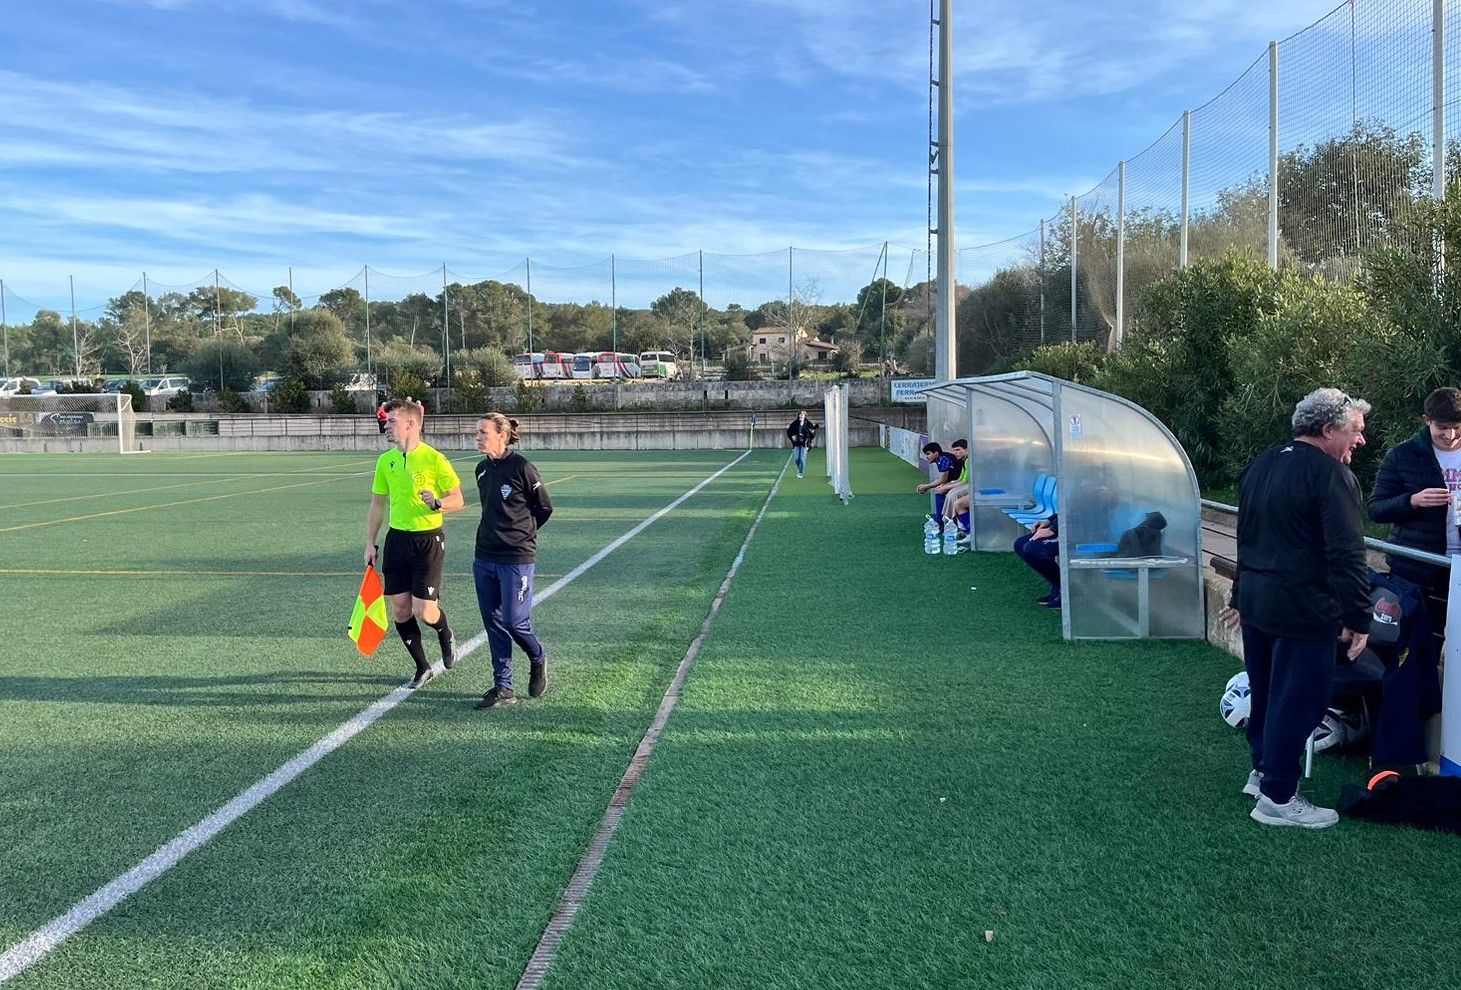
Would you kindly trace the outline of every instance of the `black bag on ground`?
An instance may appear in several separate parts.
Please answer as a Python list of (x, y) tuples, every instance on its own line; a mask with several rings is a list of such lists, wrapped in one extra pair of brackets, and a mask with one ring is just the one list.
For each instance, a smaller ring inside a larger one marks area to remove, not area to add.
[(1345, 785), (1341, 795), (1339, 810), (1344, 816), (1385, 824), (1398, 824), (1461, 835), (1461, 777), (1422, 777), (1389, 776), (1377, 783), (1374, 791), (1358, 785)]

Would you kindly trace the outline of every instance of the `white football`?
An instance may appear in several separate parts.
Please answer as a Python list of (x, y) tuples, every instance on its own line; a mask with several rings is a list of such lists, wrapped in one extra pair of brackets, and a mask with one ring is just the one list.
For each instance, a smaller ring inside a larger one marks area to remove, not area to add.
[(1232, 727), (1239, 728), (1245, 724), (1249, 716), (1251, 708), (1250, 686), (1247, 671), (1240, 671), (1228, 681), (1220, 701), (1220, 712), (1224, 720)]

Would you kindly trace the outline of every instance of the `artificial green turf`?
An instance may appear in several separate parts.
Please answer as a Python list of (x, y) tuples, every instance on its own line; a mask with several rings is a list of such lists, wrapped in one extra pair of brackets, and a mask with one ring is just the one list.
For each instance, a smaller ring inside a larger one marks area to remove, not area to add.
[[(853, 505), (836, 504), (815, 460), (803, 482), (788, 476), (756, 539), (593, 892), (549, 978), (553, 987), (846, 986), (1104, 987), (1354, 985), (1441, 987), (1455, 984), (1458, 840), (1350, 823), (1317, 835), (1264, 830), (1246, 819), (1243, 743), (1216, 716), (1216, 698), (1236, 661), (1198, 644), (1062, 644), (1057, 615), (1031, 606), (1041, 583), (1008, 557), (924, 558), (913, 472), (882, 452), (853, 452)], [(486, 655), (475, 654), (15, 982), (18, 987), (239, 987), (512, 986), (784, 455), (756, 454), (542, 607), (536, 620), (555, 658), (554, 691), (543, 701), (483, 715), (469, 706), (488, 682)], [(0, 458), (0, 528), (220, 493), (280, 490), (6, 532), (7, 567), (182, 570), (183, 576), (0, 575), (0, 620), (8, 631), (0, 674), (0, 940), (6, 947), (400, 682), (409, 666), (394, 639), (373, 662), (355, 658), (341, 631), (354, 590), (366, 479), (359, 455)], [(694, 454), (534, 454), (562, 509), (545, 534), (540, 574), (560, 574), (732, 458), (727, 452)], [(452, 517), (446, 605), (460, 627), (477, 630), (467, 571), (472, 520)], [(1361, 765), (1321, 757), (1313, 794), (1326, 801)], [(208, 570), (281, 571), (283, 576), (189, 577)], [(199, 489), (138, 491), (194, 479)]]
[[(1009, 555), (923, 556), (913, 471), (880, 451), (854, 451), (850, 467), (856, 499), (846, 508), (831, 499), (814, 462), (805, 481), (787, 480), (751, 550), (547, 984), (552, 988), (845, 987), (1454, 987), (1460, 972), (1461, 839), (1346, 821), (1322, 834), (1264, 828), (1247, 819), (1245, 745), (1217, 716), (1217, 700), (1237, 661), (1200, 643), (1062, 643), (1058, 615), (1032, 605), (1044, 584)], [(1331, 802), (1343, 781), (1363, 778), (1363, 762), (1321, 757), (1310, 793)]]
[[(474, 654), (17, 980), (22, 987), (255, 987), (512, 986), (783, 458), (775, 453), (751, 456), (544, 604), (534, 619), (553, 659), (553, 689), (545, 699), (485, 714), (471, 708), (491, 680), (485, 648)], [(0, 946), (14, 943), (406, 679), (410, 663), (393, 637), (372, 661), (358, 658), (343, 634), (358, 577), (368, 478), (360, 455), (244, 455), (214, 459), (151, 455), (146, 458), (7, 458), (0, 462), (0, 528), (8, 531), (9, 569), (181, 571), (151, 576), (0, 573), (0, 623), (9, 631), (0, 676), (0, 778), (6, 781), (0, 818)], [(543, 538), (539, 589), (731, 460), (735, 452), (534, 455), (559, 507)], [(467, 577), (448, 578), (444, 602), (463, 640), (482, 627)], [(469, 570), (473, 521), (471, 511), (449, 519), (448, 573)], [(139, 492), (204, 473), (211, 482), (194, 489)], [(253, 491), (236, 498), (163, 506), (180, 498)], [(136, 513), (74, 518), (133, 506), (156, 506)], [(266, 576), (198, 576), (229, 571), (274, 572)]]

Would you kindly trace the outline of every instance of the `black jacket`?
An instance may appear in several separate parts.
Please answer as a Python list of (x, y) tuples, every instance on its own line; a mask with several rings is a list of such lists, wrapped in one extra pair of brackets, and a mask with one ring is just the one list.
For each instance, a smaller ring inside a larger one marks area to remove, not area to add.
[[(1369, 511), (1372, 521), (1392, 524), (1388, 541), (1409, 548), (1445, 555), (1447, 547), (1447, 506), (1416, 508), (1409, 503), (1411, 495), (1426, 488), (1447, 487), (1435, 454), (1428, 427), (1422, 427), (1414, 436), (1391, 449), (1383, 460), (1370, 496)], [(1387, 558), (1392, 574), (1430, 588), (1447, 579), (1445, 569), (1394, 556)]]
[(1359, 488), (1351, 470), (1313, 445), (1295, 440), (1271, 449), (1258, 456), (1240, 476), (1237, 530), (1237, 572), (1231, 601), (1237, 608), (1244, 624), (1274, 636), (1323, 641), (1337, 639), (1341, 625), (1361, 634), (1369, 631), (1372, 617)]
[(477, 531), (475, 557), (488, 562), (503, 564), (519, 564), (536, 563), (536, 533), (552, 514), (552, 506), (547, 489), (534, 465), (516, 452), (510, 452), (500, 459), (484, 458), (474, 468), (482, 510), (482, 517)]
[(815, 435), (819, 427), (809, 419), (803, 421), (799, 418), (793, 420), (788, 427), (786, 433), (788, 440), (795, 446), (811, 446)]

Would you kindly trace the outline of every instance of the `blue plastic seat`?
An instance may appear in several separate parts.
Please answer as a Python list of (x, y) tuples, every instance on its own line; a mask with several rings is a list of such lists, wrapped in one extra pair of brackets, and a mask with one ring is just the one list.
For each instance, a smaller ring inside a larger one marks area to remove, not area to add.
[(1008, 507), (1001, 510), (1004, 514), (1012, 518), (1022, 514), (1041, 511), (1045, 490), (1048, 484), (1053, 483), (1053, 476), (1042, 472), (1036, 476), (1033, 489), (1032, 500), (1032, 507)]
[(1057, 491), (1056, 478), (1052, 475), (1047, 475), (1042, 489), (1037, 489), (1035, 497), (1036, 505), (1030, 510), (1006, 510), (1006, 515), (1025, 526), (1048, 518), (1056, 513), (1057, 503)]

